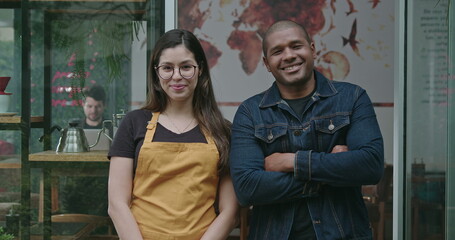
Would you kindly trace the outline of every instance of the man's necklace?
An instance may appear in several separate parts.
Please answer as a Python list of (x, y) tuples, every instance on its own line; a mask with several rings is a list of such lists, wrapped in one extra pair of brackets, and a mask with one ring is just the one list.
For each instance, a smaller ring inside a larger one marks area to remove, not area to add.
[(171, 119), (168, 115), (163, 113), (163, 115), (164, 115), (168, 118), (170, 122), (175, 128), (178, 132), (180, 134), (184, 133), (190, 126), (193, 123), (194, 119), (193, 117), (191, 120), (185, 128), (181, 131)]

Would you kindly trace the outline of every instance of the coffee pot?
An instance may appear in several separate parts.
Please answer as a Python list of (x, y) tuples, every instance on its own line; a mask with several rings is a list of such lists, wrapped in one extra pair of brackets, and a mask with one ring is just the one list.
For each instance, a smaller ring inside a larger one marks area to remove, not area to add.
[[(98, 144), (101, 134), (103, 134), (112, 142), (112, 138), (106, 133), (105, 121), (106, 122), (110, 120), (103, 121), (103, 126), (98, 133), (97, 140), (93, 145), (89, 145), (84, 131), (79, 125), (79, 121), (70, 121), (67, 128), (63, 128), (57, 125), (55, 125), (51, 128), (51, 132), (57, 129), (61, 133), (56, 150), (57, 153), (61, 152), (72, 153), (85, 152), (89, 152), (91, 147), (92, 148)], [(38, 140), (42, 141), (44, 136)]]
[(56, 125), (52, 128), (58, 129), (61, 134), (57, 147), (56, 152), (87, 152), (90, 150), (87, 139), (84, 132), (82, 128), (78, 127), (78, 122), (70, 122), (68, 127), (63, 129)]
[[(125, 116), (126, 115), (125, 110), (126, 109), (120, 109), (120, 113), (114, 113), (112, 116), (113, 121), (110, 121), (112, 123), (113, 129), (113, 135), (114, 137), (120, 124), (122, 120)], [(106, 120), (108, 121), (110, 120)]]

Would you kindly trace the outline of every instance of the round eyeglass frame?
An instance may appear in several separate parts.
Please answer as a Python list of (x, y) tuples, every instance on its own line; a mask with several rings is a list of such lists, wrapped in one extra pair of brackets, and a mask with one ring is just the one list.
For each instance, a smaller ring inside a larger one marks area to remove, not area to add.
[[(196, 72), (195, 70), (200, 66), (196, 65), (189, 64), (184, 66), (192, 66), (193, 68), (193, 72), (192, 76), (188, 77), (186, 77), (181, 74), (181, 70), (182, 66), (178, 67), (177, 66), (180, 76), (185, 79), (188, 80), (194, 77), (194, 76)], [(161, 66), (156, 66), (154, 67), (156, 72), (158, 76), (164, 80), (168, 80), (172, 78), (174, 76), (175, 72), (175, 67), (172, 68), (172, 74), (167, 78), (162, 77), (159, 73), (159, 68), (168, 65), (159, 65)]]

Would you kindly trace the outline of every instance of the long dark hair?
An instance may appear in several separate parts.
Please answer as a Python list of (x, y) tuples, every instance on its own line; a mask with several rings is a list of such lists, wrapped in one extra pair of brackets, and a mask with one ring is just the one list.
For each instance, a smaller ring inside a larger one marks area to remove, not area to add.
[(219, 152), (220, 158), (218, 170), (220, 174), (224, 174), (228, 172), (230, 132), (230, 123), (223, 117), (215, 99), (208, 63), (203, 49), (199, 41), (194, 34), (186, 30), (179, 29), (175, 29), (167, 32), (156, 42), (148, 68), (149, 73), (148, 86), (148, 91), (146, 103), (143, 109), (147, 109), (153, 112), (163, 112), (167, 107), (168, 101), (168, 97), (162, 88), (160, 84), (159, 78), (155, 70), (156, 65), (158, 64), (163, 50), (176, 47), (182, 45), (192, 52), (199, 67), (200, 74), (194, 94), (193, 101), (193, 109), (195, 118), (197, 119), (202, 130), (210, 134), (214, 140)]

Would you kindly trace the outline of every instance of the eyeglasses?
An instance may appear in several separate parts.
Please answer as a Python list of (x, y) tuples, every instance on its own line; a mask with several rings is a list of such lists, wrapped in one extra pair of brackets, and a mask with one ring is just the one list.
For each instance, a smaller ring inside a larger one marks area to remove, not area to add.
[[(173, 76), (175, 67), (174, 67), (170, 65), (162, 65), (160, 66), (156, 66), (155, 69), (157, 73), (162, 79), (167, 80), (171, 79)], [(195, 74), (195, 69), (199, 67), (198, 66), (187, 64), (188, 65), (183, 65), (179, 67), (178, 66), (180, 76), (185, 79), (191, 79)]]

